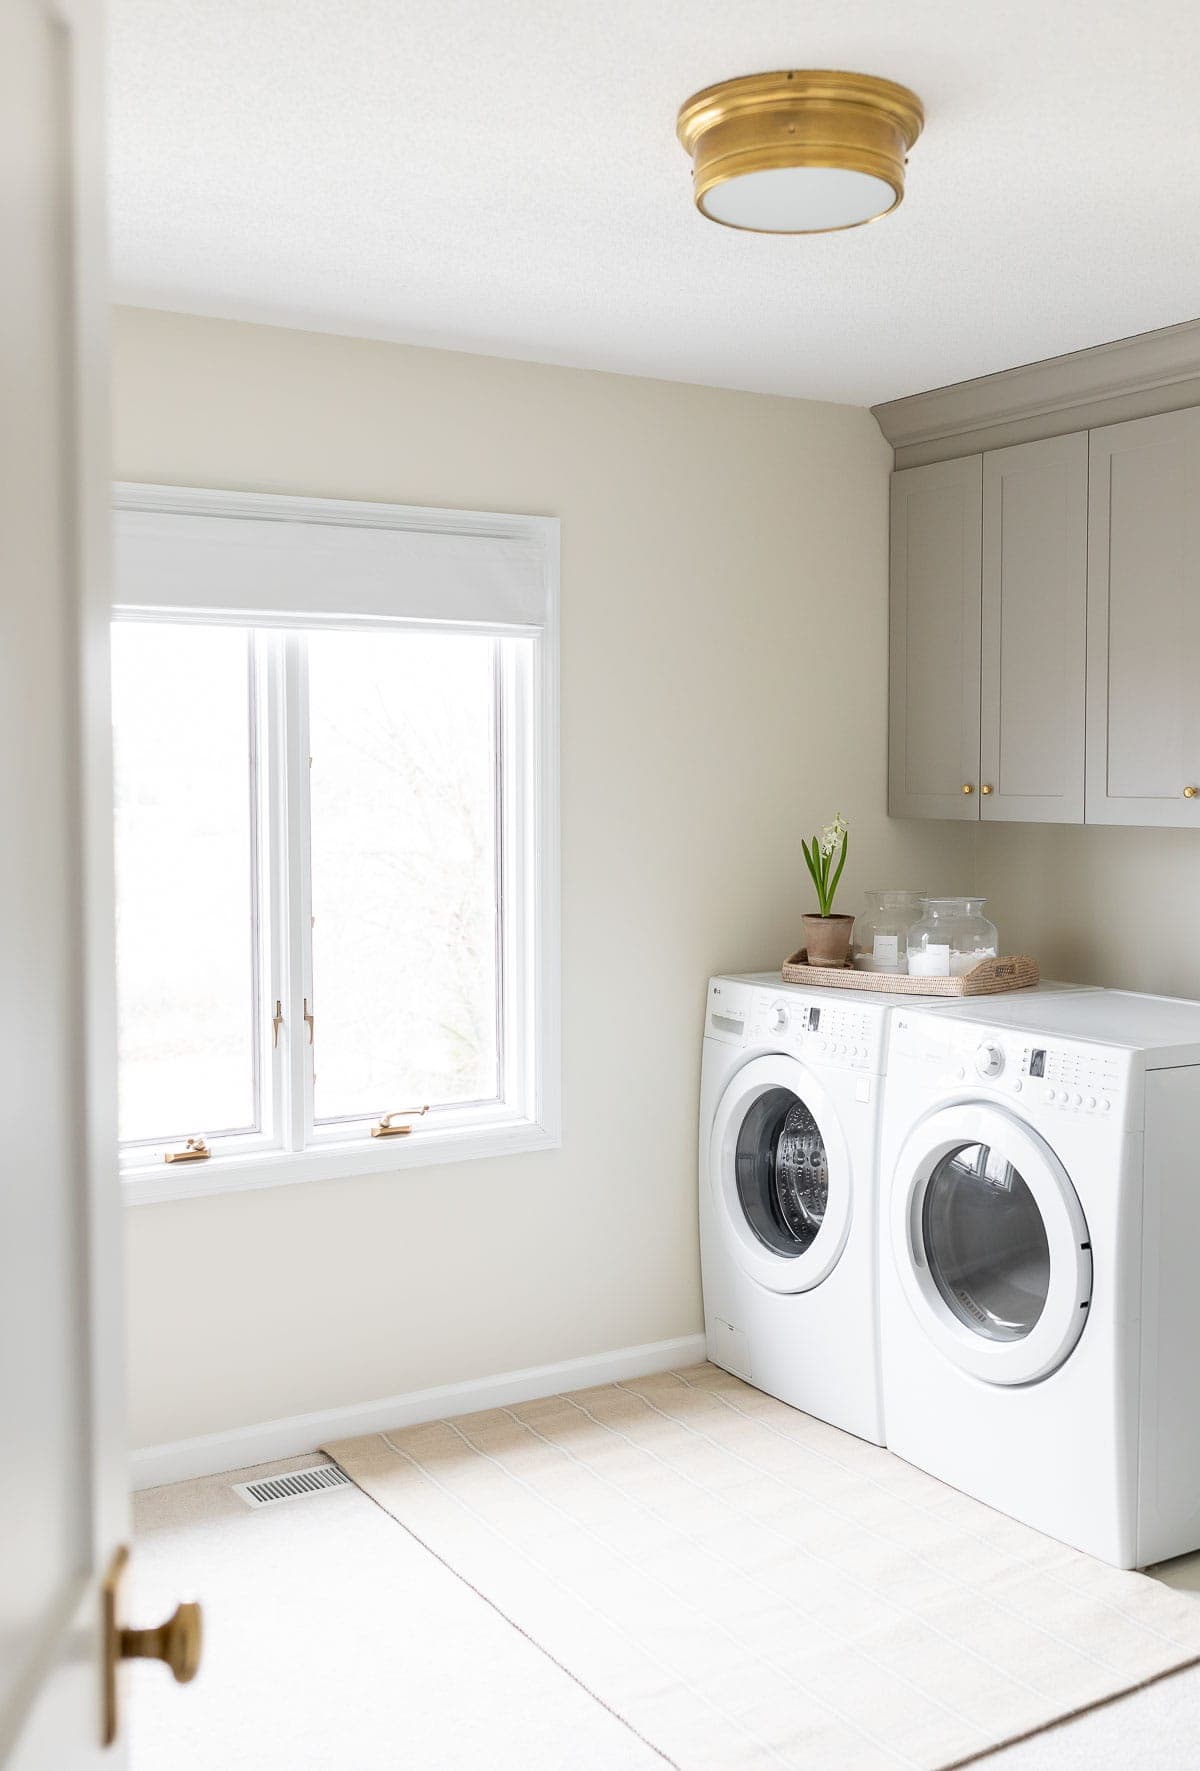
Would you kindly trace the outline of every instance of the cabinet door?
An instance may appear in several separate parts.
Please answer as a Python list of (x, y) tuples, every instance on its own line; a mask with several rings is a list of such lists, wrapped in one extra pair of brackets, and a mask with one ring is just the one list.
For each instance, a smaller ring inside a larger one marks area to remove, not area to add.
[(895, 816), (978, 819), (982, 501), (982, 456), (978, 455), (895, 472), (891, 486), (889, 811)]
[(1088, 435), (1080, 432), (989, 452), (984, 457), (980, 813), (984, 820), (1082, 822), (1084, 817), (1084, 754), (1086, 643)]
[(1200, 827), (1200, 792), (1188, 796), (1186, 788), (1200, 788), (1200, 408), (1189, 409), (1091, 431), (1090, 447), (1087, 759), (1087, 821), (1103, 823)]

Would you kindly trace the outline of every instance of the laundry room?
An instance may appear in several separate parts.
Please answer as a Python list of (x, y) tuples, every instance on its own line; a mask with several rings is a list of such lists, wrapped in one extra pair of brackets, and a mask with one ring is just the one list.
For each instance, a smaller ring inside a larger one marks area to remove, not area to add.
[[(647, 1770), (1194, 1771), (1200, 1684), (1200, 1322), (1190, 1261), (1200, 1230), (1192, 1147), (1200, 1106), (1200, 313), (1197, 251), (1177, 196), (1193, 182), (1199, 21), (1177, 0), (1155, 0), (1134, 28), (1117, 0), (972, 14), (941, 0), (874, 1), (801, 19), (782, 7), (431, 3), (13, 0), (4, 45), (16, 277), (3, 328), (21, 423), (5, 459), (11, 634), (0, 713), (8, 790), (10, 1184), (0, 1191), (0, 1342), (27, 1351), (0, 1379), (19, 1479), (0, 1530), (2, 1771)], [(1129, 116), (1115, 161), (1100, 120)]]

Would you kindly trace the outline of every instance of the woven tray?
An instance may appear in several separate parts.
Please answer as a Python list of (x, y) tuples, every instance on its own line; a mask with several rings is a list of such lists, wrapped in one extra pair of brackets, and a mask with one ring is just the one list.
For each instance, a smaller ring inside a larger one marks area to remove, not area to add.
[(783, 963), (782, 976), (785, 982), (860, 991), (935, 997), (973, 997), (1011, 992), (1036, 986), (1041, 979), (1037, 961), (1025, 955), (995, 957), (984, 960), (964, 975), (944, 977), (918, 977), (856, 970), (850, 961), (842, 968), (808, 965), (806, 949), (800, 949)]

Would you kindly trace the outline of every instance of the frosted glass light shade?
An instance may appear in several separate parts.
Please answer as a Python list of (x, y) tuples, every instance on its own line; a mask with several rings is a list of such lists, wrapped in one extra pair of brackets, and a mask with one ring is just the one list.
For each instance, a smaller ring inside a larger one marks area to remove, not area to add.
[(899, 201), (896, 191), (884, 180), (867, 173), (840, 168), (814, 167), (781, 167), (752, 172), (727, 179), (707, 190), (697, 204), (705, 215), (728, 226), (767, 233), (806, 233), (830, 231), (859, 225), (889, 211)]
[(859, 226), (894, 209), (904, 197), (906, 155), (924, 125), (921, 101), (906, 88), (870, 76), (822, 70), (788, 70), (738, 78), (698, 92), (680, 108), (676, 134), (692, 159), (696, 208), (709, 219), (734, 228), (771, 233), (817, 233)]

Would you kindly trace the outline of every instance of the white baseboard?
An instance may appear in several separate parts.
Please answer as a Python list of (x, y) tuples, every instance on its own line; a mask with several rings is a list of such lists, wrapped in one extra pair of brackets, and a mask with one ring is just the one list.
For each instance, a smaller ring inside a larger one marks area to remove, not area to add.
[(132, 1451), (130, 1467), (133, 1488), (140, 1490), (314, 1452), (323, 1443), (467, 1413), (699, 1363), (706, 1357), (705, 1335), (694, 1334), (377, 1400), (283, 1419)]

